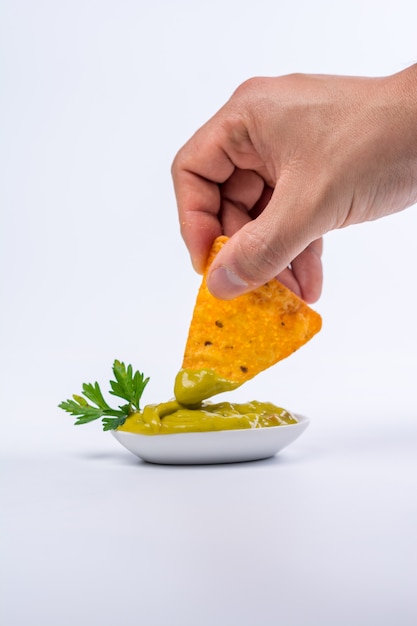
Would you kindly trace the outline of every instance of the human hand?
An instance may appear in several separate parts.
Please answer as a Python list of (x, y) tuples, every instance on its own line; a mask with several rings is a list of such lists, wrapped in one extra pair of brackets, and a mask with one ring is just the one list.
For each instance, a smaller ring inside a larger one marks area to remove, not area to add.
[(239, 87), (222, 109), (197, 132), (177, 154), (172, 169), (182, 234), (196, 270), (202, 273), (211, 243), (220, 233), (231, 237), (213, 262), (208, 279), (208, 287), (215, 297), (228, 299), (249, 291), (275, 277), (308, 302), (314, 302), (320, 296), (322, 284), (322, 235), (331, 230), (378, 218), (403, 209), (417, 202), (417, 65), (390, 77), (374, 78), (299, 75), (251, 79)]

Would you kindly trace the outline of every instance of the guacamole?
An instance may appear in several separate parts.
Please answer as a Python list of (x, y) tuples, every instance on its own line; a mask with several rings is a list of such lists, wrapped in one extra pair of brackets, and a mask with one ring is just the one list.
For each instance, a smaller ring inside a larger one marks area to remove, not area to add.
[(220, 377), (214, 370), (208, 369), (193, 370), (189, 369), (182, 369), (176, 376), (174, 387), (174, 392), (176, 400), (181, 404), (188, 406), (194, 406), (211, 397), (219, 393), (230, 391), (238, 387), (243, 383), (227, 380)]
[(145, 406), (143, 410), (134, 412), (128, 416), (125, 422), (118, 430), (148, 435), (193, 432), (203, 432), (225, 430), (262, 428), (297, 423), (296, 419), (286, 410), (271, 403), (254, 401), (243, 404), (225, 402), (213, 403), (205, 400), (216, 394), (237, 388), (241, 384), (221, 378), (212, 370), (206, 369), (196, 370), (183, 369), (177, 374), (174, 387), (175, 399), (167, 402)]
[(149, 435), (194, 432), (201, 432), (225, 430), (259, 428), (292, 424), (297, 423), (296, 419), (287, 411), (270, 403), (255, 401), (243, 404), (224, 402), (217, 403), (203, 402), (194, 408), (187, 407), (174, 400), (163, 403), (145, 406), (143, 411), (132, 413), (118, 430)]

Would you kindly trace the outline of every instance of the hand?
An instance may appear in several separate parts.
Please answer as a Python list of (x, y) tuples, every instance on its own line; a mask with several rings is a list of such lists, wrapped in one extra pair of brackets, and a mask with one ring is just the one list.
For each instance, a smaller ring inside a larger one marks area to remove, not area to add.
[(417, 65), (391, 77), (377, 78), (295, 75), (273, 78), (253, 78), (240, 86), (220, 111), (200, 129), (177, 154), (172, 169), (182, 234), (196, 270), (202, 273), (211, 243), (220, 233), (231, 237), (213, 263), (208, 279), (208, 287), (216, 297), (228, 299), (255, 288), (276, 276), (286, 285), (308, 302), (318, 300), (322, 285), (322, 235), (333, 229), (377, 218), (403, 209), (417, 202)]

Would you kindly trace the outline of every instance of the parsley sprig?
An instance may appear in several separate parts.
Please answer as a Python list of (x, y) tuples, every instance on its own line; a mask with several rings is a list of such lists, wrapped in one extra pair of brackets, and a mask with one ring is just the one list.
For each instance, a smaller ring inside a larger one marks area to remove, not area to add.
[(144, 378), (144, 374), (138, 371), (134, 372), (131, 365), (126, 366), (123, 362), (115, 360), (112, 368), (115, 380), (110, 380), (110, 394), (123, 399), (127, 402), (116, 409), (111, 408), (104, 398), (98, 383), (83, 383), (82, 388), (82, 395), (73, 394), (72, 398), (60, 403), (59, 407), (76, 417), (75, 425), (85, 424), (101, 418), (104, 430), (112, 430), (124, 424), (127, 417), (133, 413), (140, 410), (140, 401), (144, 390), (149, 380)]

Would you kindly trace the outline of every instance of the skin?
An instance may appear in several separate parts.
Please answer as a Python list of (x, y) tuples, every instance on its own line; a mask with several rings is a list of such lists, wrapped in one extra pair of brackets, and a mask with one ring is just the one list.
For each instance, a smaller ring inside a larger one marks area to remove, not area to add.
[(249, 79), (238, 88), (227, 103), (183, 146), (174, 159), (172, 172), (182, 234), (196, 271), (202, 273), (212, 241), (222, 233), (231, 238), (214, 260), (208, 280), (208, 288), (218, 298), (229, 299), (253, 289), (275, 276), (309, 303), (319, 299), (322, 286), (322, 236), (331, 230), (379, 218), (403, 210), (417, 202), (417, 64), (405, 70), (392, 76), (377, 78), (301, 75)]

